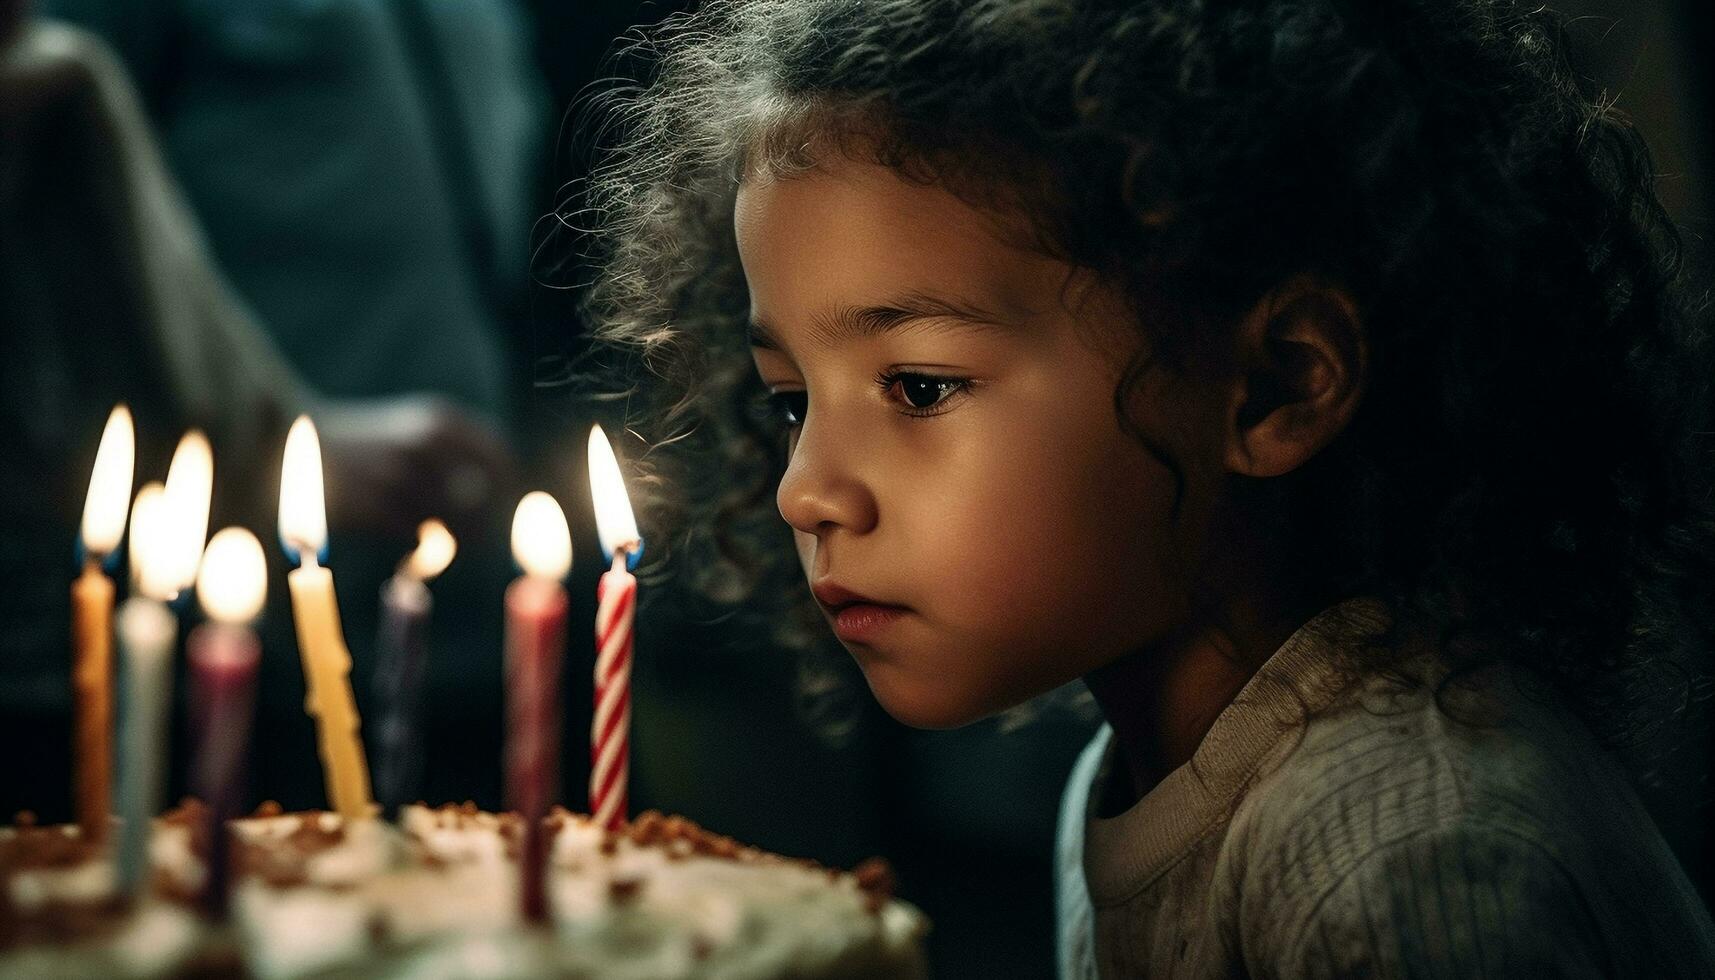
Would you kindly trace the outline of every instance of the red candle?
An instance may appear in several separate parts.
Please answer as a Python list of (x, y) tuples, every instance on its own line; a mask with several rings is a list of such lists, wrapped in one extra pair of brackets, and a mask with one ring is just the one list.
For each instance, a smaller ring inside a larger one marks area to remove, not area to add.
[(604, 433), (598, 425), (592, 429), (589, 442), (589, 471), (598, 532), (604, 552), (612, 557), (612, 568), (599, 580), (596, 624), (595, 711), (592, 725), (590, 795), (590, 810), (598, 826), (616, 831), (628, 818), (629, 736), (631, 713), (631, 672), (637, 579), (628, 571), (640, 557), (642, 547), (616, 458)]
[(227, 822), (239, 815), (243, 804), (245, 760), (253, 715), (261, 646), (249, 625), (263, 605), (266, 587), (265, 561), (260, 543), (247, 529), (227, 528), (214, 535), (206, 548), (197, 581), (198, 599), (211, 620), (190, 632), (186, 650), (191, 696), (194, 753), (190, 774), (191, 790), (206, 801), (208, 810), (208, 875), (204, 893), (205, 906), (217, 916), (225, 912), (230, 882)]
[(505, 598), (506, 645), (505, 654), (507, 721), (505, 760), (507, 804), (521, 817), (523, 828), (520, 873), (522, 912), (529, 921), (543, 921), (547, 914), (545, 887), (546, 840), (543, 823), (557, 789), (560, 718), (558, 697), (568, 603), (562, 580), (571, 568), (570, 536), (563, 512), (551, 495), (538, 491), (526, 495), (518, 505), (512, 529), (512, 553), (525, 573), (508, 587)]

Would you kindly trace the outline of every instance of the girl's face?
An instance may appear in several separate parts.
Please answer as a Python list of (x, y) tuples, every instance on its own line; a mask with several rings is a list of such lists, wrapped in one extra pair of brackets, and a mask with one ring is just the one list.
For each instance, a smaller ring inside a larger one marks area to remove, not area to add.
[[(1119, 426), (1113, 396), (1122, 371), (1144, 341), (1118, 292), (1061, 262), (1011, 246), (997, 219), (937, 187), (911, 183), (880, 166), (840, 161), (790, 179), (752, 179), (738, 193), (734, 226), (752, 301), (754, 362), (789, 428), (789, 464), (778, 490), (778, 508), (794, 530), (800, 561), (830, 620), (889, 714), (916, 727), (943, 728), (974, 721), (1070, 681), (1174, 630), (1187, 616), (1182, 554), (1199, 523), (1211, 445), (1167, 444), (1187, 471), (1185, 510), (1170, 517), (1176, 484), (1172, 473)], [(1183, 422), (1215, 408), (1191, 394), (1164, 400), (1147, 387), (1133, 407), (1141, 422)], [(836, 608), (850, 598), (837, 590), (898, 609)]]

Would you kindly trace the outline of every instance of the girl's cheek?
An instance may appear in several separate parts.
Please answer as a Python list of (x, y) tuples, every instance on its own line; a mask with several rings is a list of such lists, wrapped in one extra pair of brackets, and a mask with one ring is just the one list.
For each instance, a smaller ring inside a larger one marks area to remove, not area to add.
[(1163, 526), (1172, 490), (1146, 465), (1093, 449), (1083, 462), (1063, 456), (1044, 465), (991, 474), (977, 485), (989, 488), (985, 494), (973, 494), (944, 521), (924, 523), (943, 527), (939, 550), (948, 557), (945, 598), (959, 607), (959, 620), (1000, 640), (1008, 633), (1041, 641), (1067, 633), (1090, 633), (1121, 609), (1132, 611), (1171, 590), (1162, 573), (1167, 529)]

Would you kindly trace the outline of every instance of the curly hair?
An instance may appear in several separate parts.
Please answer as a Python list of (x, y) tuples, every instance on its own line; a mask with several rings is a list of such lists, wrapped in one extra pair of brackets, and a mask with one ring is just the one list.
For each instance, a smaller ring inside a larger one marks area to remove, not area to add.
[[(629, 51), (652, 66), (647, 79), (589, 104), (600, 163), (563, 219), (583, 228), (597, 272), (585, 304), (598, 350), (619, 355), (654, 486), (650, 525), (671, 528), (700, 589), (727, 601), (781, 597), (800, 611), (807, 595), (771, 495), (785, 462), (782, 435), (752, 410), (760, 392), (744, 337), (749, 302), (731, 227), (735, 191), (746, 174), (792, 175), (831, 151), (864, 158), (982, 205), (1027, 214), (1041, 251), (1112, 278), (1138, 300), (1181, 315), (1138, 318), (1151, 342), (1114, 394), (1125, 424), (1128, 389), (1154, 370), (1181, 371), (1278, 283), (1306, 273), (1341, 286), (1363, 311), (1373, 362), (1365, 400), (1347, 431), (1308, 464), (1274, 482), (1290, 509), (1279, 547), (1317, 558), (1332, 590), (1385, 598), (1396, 622), (1357, 670), (1382, 670), (1394, 631), (1417, 627), (1436, 634), (1456, 675), (1500, 658), (1527, 666), (1554, 682), (1610, 744), (1630, 741), (1687, 699), (1715, 641), (1715, 436), (1711, 420), (1715, 354), (1708, 293), (1691, 293), (1680, 238), (1654, 194), (1652, 165), (1640, 135), (1613, 105), (1580, 92), (1558, 14), (1514, 0), (753, 0), (712, 3), (644, 32)], [(754, 604), (757, 613), (804, 626), (817, 617)]]

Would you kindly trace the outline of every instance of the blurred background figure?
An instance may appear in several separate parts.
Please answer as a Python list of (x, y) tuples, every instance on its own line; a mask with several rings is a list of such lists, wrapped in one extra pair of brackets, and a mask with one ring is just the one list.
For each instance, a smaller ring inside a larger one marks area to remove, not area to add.
[(511, 346), (524, 308), (528, 236), (549, 114), (519, 10), (496, 0), (37, 0), (40, 14), (84, 26), (112, 44), (132, 75), (167, 160), (204, 228), (214, 259), (309, 384), (336, 398), (434, 391), (493, 421), (507, 418), (521, 388)]
[[(231, 284), (157, 142), (126, 67), (97, 36), (13, 6), (0, 83), (0, 296), (6, 329), (0, 333), (0, 444), (6, 463), (0, 483), (6, 525), (0, 572), (11, 585), (0, 598), (0, 634), (6, 652), (0, 710), (26, 772), (0, 789), (10, 807), (58, 811), (68, 765), (67, 598), (61, 573), (71, 553), (94, 435), (111, 404), (128, 401), (139, 421), (139, 477), (159, 478), (177, 434), (193, 424), (208, 431), (217, 452), (215, 519), (270, 532), (281, 439), (294, 414), (316, 415), (325, 445), (330, 520), (345, 531), (352, 588), (374, 597), (382, 575), (365, 587), (365, 569), (396, 563), (418, 521), (433, 514), (480, 543), (515, 483), (507, 438), (495, 424), (514, 385), (503, 376), (503, 337), (498, 327), (425, 318), (418, 347), (433, 350), (441, 323), (468, 338), (418, 361), (445, 365), (438, 379), (424, 374), (405, 384), (378, 375), (368, 392), (349, 382), (336, 397), (307, 377), (306, 366), (338, 368), (370, 352), (330, 309), (328, 328), (341, 342), (301, 365), (284, 356), (264, 314)], [(289, 658), (269, 658), (258, 737), (306, 734), (301, 677)], [(258, 783), (289, 797), (309, 797), (319, 782), (314, 760), (285, 752), (281, 772), (258, 772)], [(232, 233), (266, 227), (270, 201), (261, 184), (246, 212), (261, 214), (254, 226), (239, 221), (237, 205), (226, 210)], [(349, 202), (291, 203), (333, 229), (353, 210)], [(418, 232), (397, 236), (376, 254), (390, 260), (411, 254)], [(427, 288), (397, 283), (377, 290), (378, 307)], [(271, 641), (290, 643), (291, 618), (275, 614), (266, 633)], [(318, 299), (332, 288), (300, 269), (299, 292)], [(333, 160), (346, 152), (341, 141), (299, 138)], [(489, 605), (454, 583), (449, 607)], [(314, 259), (332, 247), (306, 241), (282, 253)], [(354, 257), (336, 278), (358, 283), (367, 271)], [(358, 626), (375, 616), (372, 602), (351, 604)], [(399, 336), (389, 360), (403, 364), (412, 345)], [(479, 631), (485, 620), (451, 615), (447, 623)], [(368, 177), (378, 192), (391, 184), (378, 169)], [(281, 313), (297, 312), (286, 296), (278, 296)]]
[[(204, 230), (211, 257), (290, 364), (311, 387), (332, 398), (409, 397), (384, 412), (325, 412), (317, 419), (325, 434), (389, 446), (391, 450), (327, 461), (329, 494), (360, 488), (369, 501), (389, 499), (372, 488), (435, 483), (452, 512), (439, 514), (462, 540), (461, 558), (437, 585), (439, 642), (468, 653), (442, 681), (448, 692), (476, 687), (483, 697), (454, 699), (458, 728), (489, 733), (481, 719), (498, 708), (498, 674), (501, 621), (489, 587), (509, 577), (505, 532), (515, 494), (486, 469), (424, 444), (425, 431), (454, 418), (469, 439), (515, 443), (529, 398), (528, 249), (554, 116), (534, 62), (527, 13), (507, 0), (37, 0), (38, 13), (92, 30), (113, 47), (133, 78), (165, 159)], [(411, 545), (417, 515), (385, 506), (330, 541), (342, 593), (353, 597), (345, 617), (362, 707), (378, 617), (377, 593)], [(316, 760), (293, 753), (262, 778), (289, 805), (318, 793)], [(262, 715), (293, 736), (307, 723), (290, 698), (263, 696)], [(281, 642), (291, 642), (289, 617), (269, 619)], [(287, 682), (288, 660), (272, 690)]]
[[(216, 447), (215, 526), (240, 522), (272, 541), (281, 441), (296, 412), (315, 413), (326, 452), (332, 555), (360, 710), (369, 707), (378, 590), (424, 515), (448, 519), (461, 550), (435, 591), (426, 709), (424, 798), (501, 806), (500, 593), (514, 573), (505, 548), (511, 509), (523, 488), (550, 489), (566, 507), (576, 547), (566, 671), (562, 800), (581, 809), (587, 768), (594, 582), (601, 572), (582, 464), (587, 425), (602, 420), (622, 457), (643, 449), (623, 434), (623, 406), (574, 385), (535, 386), (583, 354), (576, 232), (548, 216), (570, 209), (596, 134), (571, 132), (568, 107), (647, 67), (647, 50), (615, 49), (615, 39), (682, 6), (626, 0), (39, 0), (29, 20), (18, 0), (0, 0), (0, 584), (0, 741), (14, 762), (0, 778), (0, 821), (22, 807), (62, 820), (69, 812), (70, 704), (67, 593), (78, 517), (101, 423), (114, 402), (129, 401), (139, 419), (139, 480), (158, 477), (182, 428), (204, 426)], [(1073, 759), (1097, 724), (1069, 689), (1028, 719), (995, 720), (955, 732), (913, 732), (882, 715), (831, 636), (818, 692), (806, 691), (803, 652), (772, 648), (687, 593), (684, 568), (642, 585), (634, 682), (633, 809), (667, 808), (765, 847), (845, 866), (882, 853), (935, 924), (930, 952), (937, 976), (1036, 977), (1052, 975), (1051, 817)], [(1699, 251), (1710, 227), (1708, 98), (1709, 8), (1701, 0), (1558, 0), (1576, 22), (1586, 73), (1638, 119), (1665, 173), (1661, 194)], [(325, 804), (290, 616), (277, 587), (263, 626), (264, 659), (250, 802), (273, 797), (292, 809)], [(1676, 760), (1652, 802), (1709, 896), (1707, 755)], [(183, 787), (183, 737), (175, 739), (176, 787)]]

